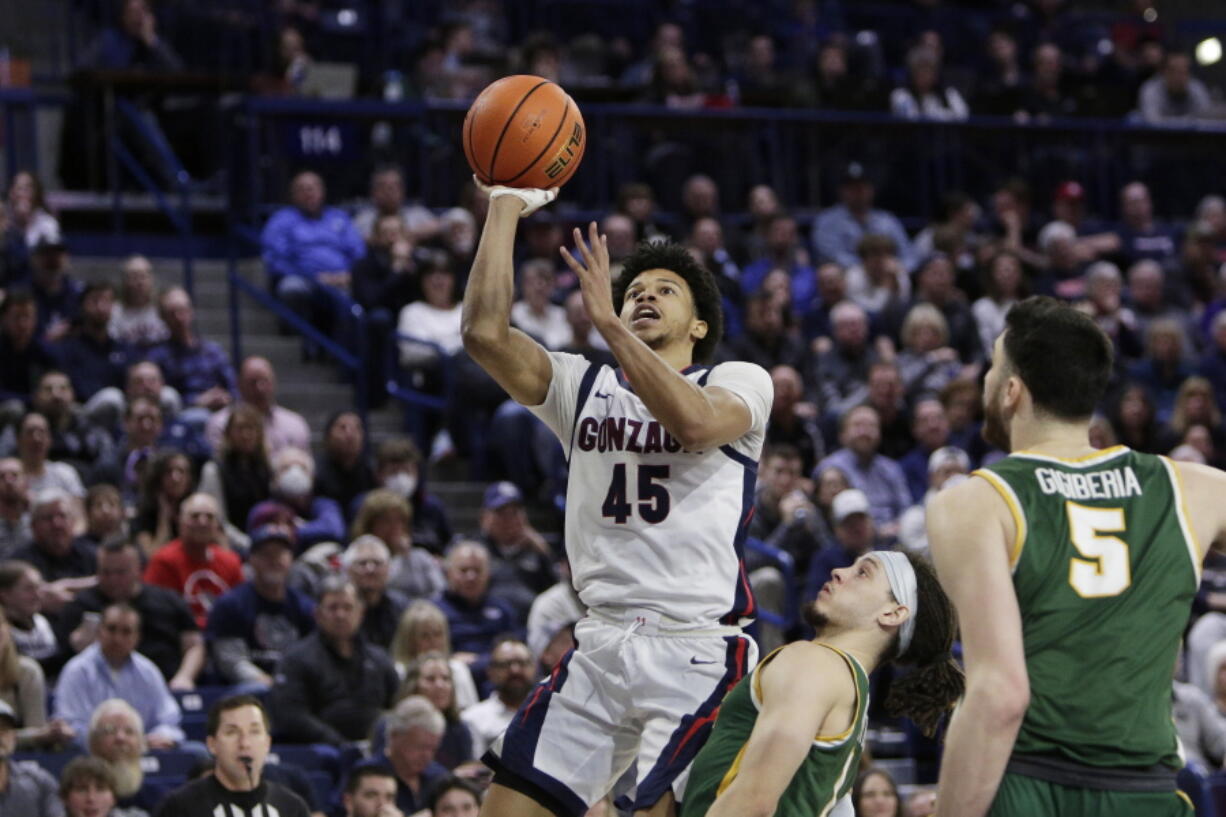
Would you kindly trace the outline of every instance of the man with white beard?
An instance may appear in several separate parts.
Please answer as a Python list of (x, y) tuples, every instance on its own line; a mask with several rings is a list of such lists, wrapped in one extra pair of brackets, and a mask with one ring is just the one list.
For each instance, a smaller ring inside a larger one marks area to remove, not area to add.
[(146, 750), (143, 719), (131, 705), (119, 698), (111, 698), (100, 703), (91, 715), (88, 734), (88, 746), (90, 754), (106, 763), (110, 769), (116, 784), (117, 806), (127, 813), (150, 812), (155, 804), (157, 792), (141, 791), (145, 776), (140, 760)]

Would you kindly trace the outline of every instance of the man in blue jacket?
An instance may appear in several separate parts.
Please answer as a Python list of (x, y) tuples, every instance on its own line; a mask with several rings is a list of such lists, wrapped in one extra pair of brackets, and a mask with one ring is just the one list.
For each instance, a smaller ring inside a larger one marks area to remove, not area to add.
[(319, 285), (348, 290), (349, 272), (353, 264), (365, 255), (366, 249), (362, 238), (347, 214), (340, 209), (326, 206), (324, 181), (315, 172), (303, 171), (294, 176), (290, 189), (290, 206), (279, 209), (266, 224), (261, 239), (263, 257), (273, 290), (297, 313), (318, 325), (328, 302), (326, 291)]

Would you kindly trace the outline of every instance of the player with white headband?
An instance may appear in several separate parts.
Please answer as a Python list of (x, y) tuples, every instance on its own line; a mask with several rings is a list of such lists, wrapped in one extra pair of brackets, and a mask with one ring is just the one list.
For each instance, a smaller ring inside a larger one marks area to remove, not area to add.
[(956, 630), (955, 612), (929, 564), (920, 557), (890, 550), (867, 553), (847, 568), (837, 569), (804, 614), (817, 633), (812, 641), (794, 642), (771, 653), (724, 698), (711, 736), (694, 761), (680, 817), (744, 817), (758, 815), (801, 817), (852, 815), (850, 792), (858, 770), (867, 719), (869, 676), (876, 667), (888, 662), (914, 667), (909, 673), (893, 680), (886, 710), (909, 717), (927, 734), (932, 735), (942, 715), (951, 708), (963, 692), (963, 675), (950, 653)]

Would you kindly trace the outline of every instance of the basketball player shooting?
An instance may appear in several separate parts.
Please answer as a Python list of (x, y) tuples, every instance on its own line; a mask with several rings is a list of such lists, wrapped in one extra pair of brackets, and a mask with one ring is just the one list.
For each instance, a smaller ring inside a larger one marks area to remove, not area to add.
[(578, 355), (550, 352), (509, 324), (514, 287), (512, 252), (517, 220), (556, 198), (556, 191), (497, 187), (487, 188), (491, 204), (463, 302), (463, 338), (467, 351), (513, 398), (530, 409), (559, 436), (570, 463), (564, 538), (576, 588), (589, 613), (576, 627), (577, 646), (531, 694), (483, 759), (496, 773), (481, 814), (514, 817), (554, 814), (577, 817), (608, 793), (626, 770), (635, 766), (635, 792), (618, 804), (643, 815), (673, 815), (691, 762), (709, 733), (721, 699), (756, 662), (756, 645), (741, 629), (755, 609), (740, 555), (753, 499), (756, 470), (772, 399), (770, 375), (757, 365), (734, 361), (707, 368), (723, 327), (718, 291), (712, 276), (677, 245), (641, 245), (612, 281), (606, 240), (592, 223), (586, 239), (575, 229), (575, 250), (560, 252), (580, 280), (585, 307), (621, 367), (595, 366)]

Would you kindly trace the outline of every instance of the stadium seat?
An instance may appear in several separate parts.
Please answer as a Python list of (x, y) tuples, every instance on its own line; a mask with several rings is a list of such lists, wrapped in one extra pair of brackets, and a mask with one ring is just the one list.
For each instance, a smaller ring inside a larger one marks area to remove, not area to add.
[(297, 745), (283, 744), (273, 744), (268, 760), (271, 763), (292, 765), (309, 772), (325, 772), (335, 781), (339, 774), (340, 768), (341, 751), (336, 747), (326, 744)]
[(185, 716), (189, 713), (207, 713), (208, 709), (218, 700), (225, 697), (231, 693), (233, 688), (229, 686), (201, 686), (190, 692), (177, 691), (173, 693)]
[(185, 779), (189, 771), (193, 769), (200, 761), (200, 755), (195, 752), (175, 750), (152, 752), (141, 757), (141, 766), (147, 777), (173, 777)]
[(83, 754), (84, 750), (74, 745), (73, 747), (62, 752), (51, 753), (47, 752), (21, 752), (14, 754), (13, 761), (33, 761), (58, 779), (64, 767), (74, 758)]

